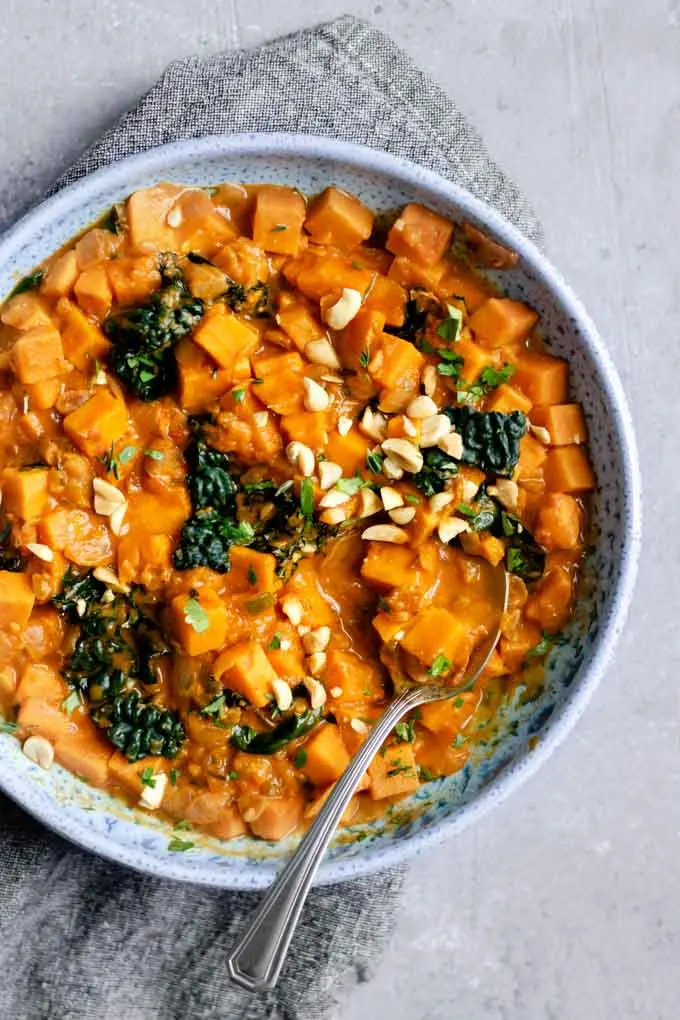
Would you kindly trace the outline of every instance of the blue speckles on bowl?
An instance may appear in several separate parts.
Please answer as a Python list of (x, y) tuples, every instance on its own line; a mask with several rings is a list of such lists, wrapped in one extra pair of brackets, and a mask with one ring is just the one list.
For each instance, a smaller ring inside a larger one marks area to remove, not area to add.
[[(354, 192), (375, 209), (389, 208), (418, 199), (449, 216), (478, 224), (520, 254), (519, 265), (502, 277), (505, 290), (537, 307), (550, 349), (569, 360), (574, 397), (584, 405), (590, 432), (590, 447), (599, 485), (592, 506), (593, 527), (590, 550), (584, 569), (582, 595), (564, 645), (552, 649), (545, 688), (534, 702), (509, 711), (496, 746), (456, 775), (427, 784), (384, 819), (340, 835), (321, 868), (318, 882), (338, 881), (398, 863), (456, 831), (503, 798), (542, 763), (575, 722), (601, 676), (621, 628), (632, 592), (640, 539), (639, 473), (633, 431), (618, 377), (589, 317), (561, 278), (538, 251), (497, 214), (464, 191), (415, 166), (375, 151), (325, 139), (279, 135), (251, 135), (191, 140), (156, 149), (99, 171), (43, 204), (14, 227), (0, 244), (0, 294), (6, 294), (21, 276), (129, 192), (163, 179), (202, 184), (231, 181), (288, 183), (313, 193), (332, 181)], [(230, 888), (256, 888), (268, 885), (291, 843), (269, 844), (243, 838), (227, 844), (201, 837), (194, 849), (180, 854), (167, 851), (171, 825), (118, 803), (57, 767), (44, 773), (25, 758), (13, 736), (0, 733), (0, 787), (44, 823), (84, 847), (144, 871), (170, 878)]]

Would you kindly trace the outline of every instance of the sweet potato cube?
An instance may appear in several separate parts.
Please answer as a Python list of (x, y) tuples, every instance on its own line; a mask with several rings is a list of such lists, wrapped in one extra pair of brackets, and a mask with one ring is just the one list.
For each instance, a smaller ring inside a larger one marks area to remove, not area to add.
[(66, 296), (72, 291), (79, 274), (78, 260), (74, 250), (70, 250), (54, 258), (49, 264), (40, 288), (43, 295), (52, 298), (60, 298)]
[(547, 457), (547, 450), (545, 446), (531, 435), (527, 434), (520, 441), (520, 453), (518, 461), (513, 477), (518, 483), (533, 491), (541, 491), (544, 476), (544, 470)]
[(516, 371), (513, 377), (513, 384), (522, 390), (531, 400), (533, 405), (559, 404), (567, 401), (568, 391), (568, 367), (567, 362), (550, 355), (528, 350), (521, 353), (515, 360)]
[(406, 205), (388, 233), (386, 247), (396, 255), (406, 257), (425, 265), (432, 265), (442, 258), (450, 246), (453, 233), (453, 224), (435, 212), (417, 203), (411, 203)]
[(128, 225), (130, 243), (132, 248), (144, 253), (173, 250), (176, 240), (175, 230), (167, 224), (167, 217), (172, 207), (185, 189), (181, 186), (166, 182), (162, 182), (152, 187), (141, 189), (130, 196), (126, 205), (126, 217)]
[(118, 750), (108, 760), (108, 771), (110, 776), (119, 787), (137, 800), (143, 789), (142, 776), (164, 772), (165, 764), (164, 760), (154, 756), (149, 756), (134, 762), (129, 761), (127, 757)]
[(309, 342), (326, 336), (326, 330), (303, 299), (297, 298), (285, 291), (280, 297), (276, 320), (279, 326), (293, 342), (300, 352), (304, 352), (305, 348)]
[(315, 451), (323, 450), (328, 441), (330, 422), (329, 415), (325, 412), (314, 412), (302, 411), (298, 413), (283, 416), (280, 423), (286, 442), (298, 441), (303, 443)]
[(284, 271), (286, 278), (295, 277), (292, 281), (299, 291), (312, 300), (320, 301), (324, 297), (331, 293), (339, 295), (343, 288), (353, 289), (364, 295), (369, 289), (374, 277), (373, 273), (369, 270), (356, 267), (351, 259), (334, 255), (326, 250), (309, 251), (291, 266), (287, 264)]
[(362, 307), (352, 321), (338, 334), (336, 342), (337, 351), (343, 366), (353, 371), (358, 371), (367, 365), (383, 338), (383, 328), (387, 322), (383, 310)]
[(49, 379), (45, 379), (33, 384), (24, 384), (25, 391), (29, 399), (29, 407), (39, 410), (46, 410), (54, 406), (60, 394), (62, 385), (61, 380), (56, 377)]
[(194, 342), (204, 349), (220, 366), (233, 374), (234, 367), (239, 360), (250, 357), (259, 344), (259, 333), (252, 326), (227, 310), (220, 304), (212, 307), (200, 322), (193, 334)]
[(357, 426), (353, 425), (349, 432), (342, 437), (336, 429), (330, 432), (325, 452), (328, 459), (340, 465), (345, 476), (352, 476), (359, 470), (365, 469), (367, 453), (377, 444), (362, 433)]
[(531, 414), (532, 423), (547, 429), (550, 435), (550, 444), (556, 446), (575, 445), (587, 442), (587, 429), (582, 409), (579, 404), (573, 403), (533, 407)]
[(326, 723), (316, 731), (303, 747), (306, 752), (306, 760), (302, 770), (309, 780), (317, 786), (328, 786), (342, 775), (350, 761), (350, 755), (344, 743), (339, 727), (334, 724)]
[(35, 598), (28, 574), (5, 571), (0, 571), (0, 627), (5, 627), (13, 624), (23, 629), (27, 624), (33, 609)]
[(97, 265), (88, 268), (80, 273), (74, 287), (74, 293), (78, 304), (86, 314), (91, 315), (102, 320), (110, 313), (113, 297), (106, 269), (103, 265)]
[(179, 401), (183, 409), (191, 415), (207, 408), (229, 389), (233, 380), (233, 370), (216, 367), (212, 358), (190, 338), (184, 338), (176, 345), (175, 352), (178, 369), (178, 377)]
[(443, 264), (444, 270), (434, 288), (438, 296), (444, 299), (452, 297), (458, 297), (463, 299), (468, 313), (473, 314), (493, 293), (490, 286), (481, 275), (462, 263), (447, 258)]
[(575, 445), (552, 448), (548, 454), (545, 466), (545, 480), (547, 490), (551, 492), (582, 493), (593, 490), (596, 484), (595, 477), (586, 452), (582, 446)]
[(472, 642), (468, 622), (444, 608), (430, 607), (418, 613), (413, 624), (407, 631), (400, 645), (408, 652), (429, 668), (439, 656), (443, 656), (450, 664), (453, 670), (466, 664), (470, 654)]
[(2, 489), (4, 505), (9, 512), (26, 521), (35, 519), (43, 514), (47, 507), (48, 499), (48, 478), (49, 472), (47, 468), (30, 468), (22, 470), (14, 468), (7, 468), (4, 472), (2, 478)]
[(228, 626), (228, 615), (223, 601), (211, 588), (203, 587), (195, 595), (181, 594), (172, 599), (170, 606), (170, 615), (173, 632), (176, 639), (189, 655), (195, 656), (222, 648), (226, 639)]
[(526, 620), (536, 623), (544, 631), (553, 633), (561, 629), (569, 617), (573, 595), (573, 584), (571, 576), (567, 570), (556, 567), (547, 571), (539, 583), (536, 589), (530, 596), (525, 609)]
[(123, 536), (118, 543), (117, 552), (118, 576), (122, 583), (142, 583), (148, 587), (156, 578), (161, 579), (168, 573), (171, 567), (172, 540), (169, 534), (150, 534), (145, 531), (134, 530)]
[(369, 767), (368, 772), (371, 782), (370, 795), (373, 800), (379, 800), (389, 797), (406, 795), (417, 790), (419, 786), (419, 782), (414, 750), (411, 744), (404, 743), (388, 746), (384, 754), (378, 754)]
[[(147, 301), (155, 290), (160, 289), (161, 279), (157, 257), (153, 255), (146, 255), (137, 257), (128, 257), (112, 260), (106, 267), (110, 284), (117, 304), (122, 307), (138, 305)], [(201, 267), (191, 265), (186, 268), (197, 269)]]
[(390, 390), (400, 390), (411, 391), (417, 388), (424, 363), (424, 358), (414, 345), (401, 338), (384, 333), (380, 339), (378, 349), (372, 354), (368, 369), (372, 378), (380, 387)]
[(176, 488), (168, 490), (163, 495), (146, 492), (139, 492), (129, 495), (129, 514), (131, 529), (138, 529), (148, 534), (174, 535), (186, 521), (190, 513), (190, 501), (185, 489)]
[(278, 677), (287, 678), (299, 683), (299, 678), (305, 675), (305, 657), (301, 642), (295, 629), (290, 624), (278, 622), (275, 633), (279, 636), (277, 641), (270, 640), (266, 647), (267, 656)]
[(407, 297), (406, 290), (396, 280), (377, 274), (364, 302), (364, 307), (368, 309), (381, 312), (385, 317), (385, 322), (392, 326), (401, 326), (405, 318), (405, 310)]
[(447, 264), (445, 260), (441, 260), (431, 265), (426, 265), (413, 261), (409, 258), (403, 257), (395, 257), (391, 265), (388, 274), (389, 278), (407, 290), (420, 288), (436, 292), (440, 281), (446, 272)]
[(272, 697), (272, 683), (277, 676), (260, 643), (256, 641), (243, 641), (228, 649), (219, 656), (213, 667), (213, 673), (223, 686), (240, 694), (256, 707), (264, 707)]
[(496, 566), (503, 560), (505, 553), (505, 547), (503, 541), (488, 533), (465, 532), (459, 537), (465, 554), (479, 556), (487, 560), (492, 566)]
[(114, 395), (105, 387), (99, 387), (94, 396), (64, 418), (63, 425), (64, 431), (68, 437), (82, 452), (91, 457), (98, 457), (110, 449), (111, 445), (121, 438), (129, 426), (127, 407), (123, 399)]
[(193, 296), (210, 303), (216, 300), (227, 291), (229, 282), (226, 273), (220, 268), (211, 264), (187, 262), (184, 273), (187, 284)]
[(78, 509), (57, 508), (40, 519), (38, 528), (39, 540), (54, 550), (65, 554), (66, 558), (82, 566), (95, 566), (110, 563), (112, 556), (112, 550), (110, 533), (105, 521), (93, 513)]
[(25, 331), (38, 327), (49, 327), (54, 325), (52, 318), (44, 302), (35, 290), (30, 290), (16, 295), (5, 302), (0, 313), (0, 321), (5, 324), (21, 331)]
[(388, 612), (380, 612), (372, 619), (372, 626), (376, 631), (381, 641), (386, 644), (392, 643), (398, 633), (404, 629), (404, 621), (398, 617), (396, 618)]
[(361, 574), (364, 580), (384, 591), (407, 586), (412, 581), (415, 555), (412, 549), (405, 547), (382, 542), (368, 542), (368, 550), (361, 567)]
[(487, 407), (488, 411), (498, 411), (504, 413), (509, 413), (513, 411), (520, 411), (526, 415), (531, 410), (532, 404), (531, 400), (522, 392), (512, 385), (502, 383), (493, 392), (490, 397)]
[(51, 667), (41, 663), (31, 663), (25, 667), (21, 674), (15, 696), (16, 703), (20, 705), (30, 698), (37, 698), (59, 706), (67, 695), (67, 690), (65, 682), (57, 671)]
[(62, 326), (62, 338), (65, 357), (77, 368), (84, 372), (89, 371), (95, 360), (104, 358), (109, 352), (111, 344), (98, 325), (91, 320), (87, 316), (77, 305), (66, 299), (61, 299), (56, 307)]
[(296, 256), (301, 246), (301, 233), (306, 213), (306, 204), (300, 193), (290, 187), (266, 185), (257, 189), (253, 221), (253, 240), (267, 252)]
[(304, 408), (303, 400), (304, 394), (303, 380), (304, 364), (298, 352), (265, 358), (259, 358), (254, 361), (254, 368), (258, 378), (262, 378), (262, 383), (257, 385), (256, 393), (259, 400), (272, 410), (281, 415), (300, 413)]
[(459, 694), (446, 700), (430, 703), (421, 707), (420, 712), (420, 720), (425, 728), (434, 733), (441, 734), (450, 740), (468, 725), (482, 699), (482, 691), (471, 691)]
[(230, 553), (231, 571), (226, 575), (225, 580), (229, 591), (235, 593), (250, 593), (255, 594), (274, 591), (278, 586), (278, 580), (276, 574), (276, 560), (273, 555), (256, 551), (243, 546), (233, 546)]
[(11, 365), (20, 382), (32, 384), (64, 373), (64, 353), (60, 334), (54, 325), (37, 327), (27, 330), (15, 343), (11, 351)]
[(303, 608), (303, 624), (312, 627), (318, 627), (323, 625), (336, 626), (337, 622), (335, 614), (322, 592), (315, 567), (310, 560), (303, 559), (281, 593), (282, 600), (286, 595), (290, 595), (301, 601)]
[(492, 297), (483, 303), (471, 316), (468, 323), (476, 338), (482, 345), (492, 348), (496, 348), (516, 344), (524, 341), (538, 320), (538, 315), (533, 308), (523, 303), (506, 298)]
[(80, 729), (74, 733), (68, 733), (58, 738), (54, 747), (56, 760), (70, 772), (98, 788), (106, 788), (109, 778), (109, 762), (112, 756), (111, 745), (104, 736), (91, 727), (86, 730)]
[(0, 666), (0, 709), (5, 708), (13, 702), (17, 684), (17, 679), (16, 670), (10, 666)]
[(334, 186), (330, 186), (313, 202), (305, 220), (305, 228), (317, 244), (332, 245), (344, 251), (349, 251), (370, 237), (373, 229), (374, 216), (370, 209), (354, 196)]
[(381, 676), (376, 668), (352, 652), (331, 648), (327, 654), (327, 666), (325, 680), (327, 690), (331, 693), (332, 704), (342, 706), (354, 706), (378, 702), (384, 697), (385, 693)]
[(546, 496), (540, 506), (534, 531), (535, 540), (547, 550), (573, 550), (579, 547), (581, 537), (582, 513), (576, 498), (568, 493), (553, 493)]
[(97, 265), (112, 257), (116, 252), (122, 241), (122, 236), (102, 227), (93, 227), (80, 237), (75, 246), (75, 250), (78, 266), (81, 271)]
[(463, 358), (463, 365), (461, 369), (461, 375), (467, 384), (474, 383), (485, 368), (489, 367), (493, 368), (498, 366), (498, 358), (497, 354), (482, 347), (469, 337), (465, 336), (455, 343), (455, 353)]
[(57, 705), (38, 697), (29, 697), (22, 704), (19, 710), (17, 720), (20, 727), (26, 735), (39, 735), (54, 743), (62, 737), (77, 731), (76, 723)]

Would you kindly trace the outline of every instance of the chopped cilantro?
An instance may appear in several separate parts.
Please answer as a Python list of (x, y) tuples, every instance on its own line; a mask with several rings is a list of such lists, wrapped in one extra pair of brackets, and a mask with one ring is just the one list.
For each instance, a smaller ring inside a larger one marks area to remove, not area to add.
[(232, 390), (232, 395), (235, 402), (240, 403), (244, 402), (245, 396), (245, 389), (241, 387)]
[(256, 585), (258, 582), (258, 576), (255, 570), (252, 565), (249, 565), (248, 570), (248, 583), (251, 585)]
[(441, 322), (436, 331), (438, 336), (450, 343), (454, 343), (459, 339), (463, 324), (463, 312), (455, 306), (448, 304), (447, 307), (448, 317)]
[(398, 741), (412, 743), (415, 739), (415, 723), (412, 719), (398, 723), (395, 727), (395, 734)]
[(224, 694), (218, 696), (211, 702), (201, 710), (201, 715), (218, 718), (226, 704), (226, 698)]
[(427, 673), (432, 677), (438, 677), (450, 671), (452, 663), (442, 654), (437, 655)]
[[(144, 456), (158, 462), (165, 460), (165, 454), (161, 451), (149, 448), (144, 450)], [(121, 462), (123, 462), (122, 455), (121, 453)]]
[(0, 720), (0, 733), (6, 733), (11, 734), (15, 733), (19, 726), (16, 723), (7, 721)]
[(189, 831), (192, 827), (190, 822), (184, 819), (178, 821), (173, 825), (173, 829), (177, 831)]
[(184, 852), (193, 849), (196, 845), (192, 842), (176, 838), (170, 840), (168, 846), (168, 850), (172, 852)]
[(421, 502), (421, 498), (413, 494), (406, 494), (405, 499), (407, 503), (415, 505), (419, 505)]
[(268, 650), (277, 650), (281, 648), (281, 637), (279, 632), (275, 632), (271, 640), (268, 645)]
[(61, 709), (70, 716), (82, 705), (82, 701), (78, 691), (74, 690), (68, 696), (61, 704)]
[(210, 623), (208, 615), (204, 608), (201, 605), (197, 598), (191, 596), (186, 603), (184, 609), (184, 616), (185, 620), (194, 630), (198, 634), (204, 633), (209, 627)]
[(358, 473), (350, 478), (340, 478), (335, 486), (336, 490), (346, 495), (353, 496), (361, 489), (369, 485)]
[(233, 770), (228, 773), (228, 774), (227, 778), (233, 781), (238, 779), (239, 778), (239, 774), (237, 771)]
[(272, 227), (270, 232), (282, 232), (287, 230), (288, 226), (285, 224), (277, 224), (273, 227)]
[(434, 779), (434, 775), (431, 769), (423, 766), (418, 766), (418, 772), (419, 778), (424, 781), (430, 781)]
[(367, 350), (363, 350), (359, 357), (359, 365), (363, 368), (367, 368), (370, 360), (369, 352)]
[(176, 786), (178, 777), (181, 775), (181, 771), (174, 768), (169, 769), (169, 781), (172, 786)]
[(301, 483), (300, 496), (300, 508), (304, 517), (309, 518), (313, 517), (314, 503), (314, 496), (313, 483), (310, 478), (304, 478)]
[(304, 748), (300, 748), (296, 753), (293, 759), (293, 763), (296, 768), (303, 768), (307, 761), (307, 752)]
[(141, 785), (147, 787), (152, 788), (156, 788), (156, 780), (153, 767), (148, 766), (140, 773)]
[(371, 450), (366, 457), (367, 466), (374, 474), (380, 474), (382, 470), (384, 458), (382, 454)]
[(129, 463), (134, 457), (138, 449), (134, 445), (130, 445), (123, 448), (118, 456), (118, 462), (123, 465)]

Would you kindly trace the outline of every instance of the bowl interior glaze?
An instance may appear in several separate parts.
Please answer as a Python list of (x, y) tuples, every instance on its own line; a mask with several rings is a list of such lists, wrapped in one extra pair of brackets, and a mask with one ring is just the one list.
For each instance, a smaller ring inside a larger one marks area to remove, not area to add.
[[(621, 628), (632, 592), (640, 537), (639, 473), (632, 426), (617, 374), (587, 314), (562, 279), (535, 247), (495, 212), (463, 190), (414, 165), (376, 151), (328, 139), (285, 135), (245, 135), (184, 141), (152, 150), (95, 173), (39, 206), (8, 232), (0, 243), (0, 294), (5, 295), (22, 275), (132, 191), (163, 179), (203, 185), (226, 181), (287, 183), (311, 194), (333, 182), (355, 193), (375, 210), (385, 210), (416, 199), (455, 219), (465, 219), (487, 230), (520, 254), (519, 266), (501, 276), (506, 293), (538, 308), (549, 349), (569, 360), (574, 397), (584, 405), (590, 432), (590, 448), (599, 486), (592, 503), (593, 529), (577, 611), (566, 633), (567, 642), (552, 651), (544, 690), (533, 703), (507, 711), (495, 746), (457, 775), (427, 784), (379, 821), (346, 831), (330, 849), (316, 880), (324, 884), (354, 877), (409, 859), (473, 820), (511, 792), (543, 762), (575, 722), (600, 679)], [(15, 737), (0, 733), (0, 788), (45, 824), (85, 848), (155, 875), (225, 888), (252, 889), (268, 885), (292, 841), (270, 844), (244, 838), (225, 845), (208, 837), (198, 837), (195, 849), (182, 853), (167, 851), (171, 825), (129, 808), (57, 767), (45, 773), (23, 756)]]

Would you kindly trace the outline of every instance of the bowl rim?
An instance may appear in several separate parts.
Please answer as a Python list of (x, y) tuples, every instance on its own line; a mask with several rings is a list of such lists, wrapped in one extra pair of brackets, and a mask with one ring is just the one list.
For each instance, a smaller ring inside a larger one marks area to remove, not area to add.
[[(382, 174), (413, 190), (425, 189), (460, 212), (465, 209), (517, 252), (537, 280), (556, 296), (564, 311), (577, 323), (581, 342), (600, 371), (602, 388), (612, 419), (612, 437), (623, 452), (623, 521), (626, 533), (615, 591), (589, 663), (574, 683), (562, 709), (549, 720), (536, 747), (495, 778), (472, 801), (430, 827), (398, 841), (389, 841), (343, 860), (323, 860), (313, 884), (330, 884), (363, 876), (401, 864), (425, 850), (439, 844), (478, 819), (511, 794), (544, 764), (582, 715), (613, 656), (633, 594), (640, 551), (642, 522), (641, 477), (632, 418), (617, 370), (593, 322), (574, 292), (537, 246), (491, 206), (458, 185), (413, 162), (373, 148), (329, 137), (275, 132), (207, 136), (165, 144), (119, 160), (84, 177), (35, 206), (6, 231), (0, 242), (0, 267), (16, 254), (48, 221), (74, 213), (83, 200), (105, 187), (122, 187), (132, 173), (162, 176), (173, 173), (172, 164), (203, 158), (254, 156), (305, 158), (344, 164), (365, 172)], [(182, 866), (182, 854), (171, 860), (112, 843), (82, 822), (65, 821), (41, 805), (31, 803), (32, 780), (19, 777), (15, 783), (0, 776), (0, 789), (46, 826), (84, 849), (151, 875), (221, 888), (252, 890), (267, 887), (280, 867), (280, 860), (262, 861), (250, 869), (248, 857), (232, 857), (233, 867), (199, 872)]]

